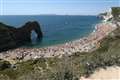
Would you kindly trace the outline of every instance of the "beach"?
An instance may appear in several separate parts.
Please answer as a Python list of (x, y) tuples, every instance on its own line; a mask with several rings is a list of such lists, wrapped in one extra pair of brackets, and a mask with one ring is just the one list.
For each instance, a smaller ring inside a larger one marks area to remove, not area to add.
[(80, 39), (65, 43), (66, 44), (61, 44), (53, 46), (46, 47), (42, 48), (19, 48), (12, 50), (7, 51), (5, 52), (1, 52), (0, 54), (0, 58), (8, 61), (20, 60), (24, 60), (24, 61), (28, 60), (33, 59), (44, 57), (59, 57), (59, 58), (63, 56), (64, 55), (71, 55), (76, 52), (88, 52), (96, 50), (98, 47), (99, 49), (100, 43), (100, 41), (104, 38), (110, 33), (116, 29), (117, 28), (115, 24), (107, 22), (104, 22), (100, 23), (95, 26), (95, 30), (92, 33), (85, 37), (81, 38)]

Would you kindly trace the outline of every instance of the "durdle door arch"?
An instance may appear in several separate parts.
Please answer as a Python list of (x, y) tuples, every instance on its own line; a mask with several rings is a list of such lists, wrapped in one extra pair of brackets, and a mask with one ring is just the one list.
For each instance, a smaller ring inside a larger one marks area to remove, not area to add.
[(2, 51), (6, 51), (6, 50), (15, 48), (23, 45), (27, 43), (31, 43), (32, 39), (31, 41), (31, 32), (34, 30), (36, 32), (37, 36), (37, 40), (41, 41), (43, 36), (39, 23), (36, 21), (32, 21), (34, 22), (27, 22), (26, 24), (19, 28), (17, 28), (1, 23), (0, 24), (0, 34), (1, 32), (0, 37), (0, 53)]
[(43, 36), (40, 26), (38, 22), (34, 21), (35, 22), (28, 22), (23, 26), (20, 28), (18, 28), (18, 34), (24, 34), (20, 36), (23, 36), (23, 39), (28, 40), (26, 41), (31, 42), (31, 34), (33, 30), (37, 35), (37, 40), (41, 40)]

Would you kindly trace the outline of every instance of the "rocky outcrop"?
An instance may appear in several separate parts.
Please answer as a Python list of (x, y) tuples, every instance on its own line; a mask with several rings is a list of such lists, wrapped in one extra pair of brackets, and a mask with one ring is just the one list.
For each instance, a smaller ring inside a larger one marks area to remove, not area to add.
[(40, 26), (38, 22), (34, 21), (35, 22), (27, 22), (26, 24), (19, 28), (14, 28), (16, 27), (11, 26), (1, 23), (0, 24), (0, 53), (2, 51), (6, 51), (6, 50), (18, 47), (27, 43), (31, 43), (31, 31), (35, 31), (37, 35), (37, 40), (41, 40), (43, 36)]
[(105, 21), (105, 22), (110, 21), (115, 21), (113, 22), (117, 21), (118, 22), (119, 21), (120, 23), (120, 7), (113, 7), (111, 8), (110, 9), (110, 10), (104, 13), (99, 14), (99, 16), (97, 16)]

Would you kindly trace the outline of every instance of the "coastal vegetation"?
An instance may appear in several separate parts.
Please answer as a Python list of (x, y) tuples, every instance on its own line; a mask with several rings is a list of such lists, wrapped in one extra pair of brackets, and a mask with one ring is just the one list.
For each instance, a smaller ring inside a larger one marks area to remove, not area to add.
[[(5, 61), (1, 59), (0, 62), (0, 80), (80, 80), (78, 79), (82, 76), (89, 77), (95, 70), (99, 70), (99, 68), (101, 68), (105, 69), (110, 66), (120, 66), (120, 30), (120, 26), (118, 26), (118, 28), (112, 32), (110, 34), (100, 41), (100, 46), (97, 50), (90, 52), (76, 52), (71, 55), (64, 54), (63, 57), (60, 58), (56, 57), (46, 58), (42, 57), (34, 60), (31, 59), (31, 60), (19, 62), (15, 64), (11, 64), (7, 61)], [(114, 15), (114, 12), (113, 13)]]
[(115, 19), (115, 20), (119, 20), (120, 22), (119, 16), (120, 18), (120, 7), (112, 7), (112, 14)]

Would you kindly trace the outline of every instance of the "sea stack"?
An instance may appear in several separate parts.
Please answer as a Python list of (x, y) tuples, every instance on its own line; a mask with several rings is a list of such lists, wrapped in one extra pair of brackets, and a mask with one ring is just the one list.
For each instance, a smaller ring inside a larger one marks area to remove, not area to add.
[(1, 23), (0, 24), (0, 52), (3, 51), (7, 51), (5, 50), (16, 48), (21, 46), (27, 43), (31, 43), (32, 39), (31, 41), (31, 32), (34, 31), (36, 32), (37, 36), (37, 40), (40, 40), (38, 41), (42, 40), (43, 35), (42, 32), (41, 28), (38, 22), (36, 21), (32, 21), (34, 22), (27, 22), (26, 24), (19, 28), (14, 28), (16, 27), (11, 26)]

